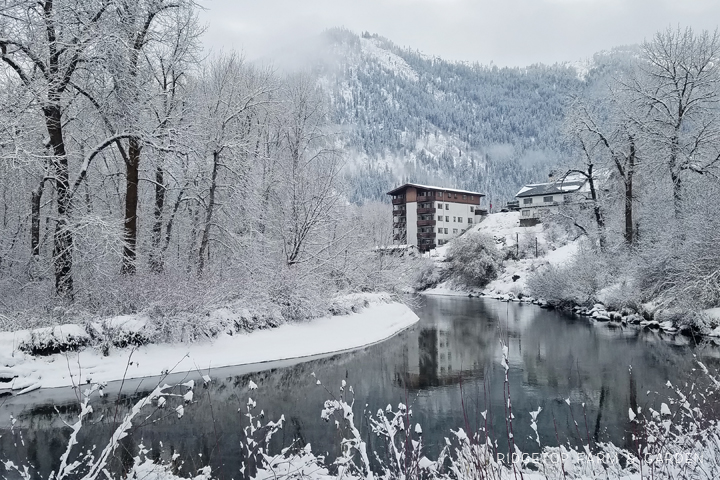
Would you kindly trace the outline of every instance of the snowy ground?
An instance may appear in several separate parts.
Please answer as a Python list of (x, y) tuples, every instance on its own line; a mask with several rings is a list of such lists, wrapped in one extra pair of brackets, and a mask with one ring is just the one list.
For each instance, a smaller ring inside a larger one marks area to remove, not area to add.
[[(480, 223), (471, 228), (469, 232), (479, 232), (489, 235), (495, 239), (498, 249), (511, 248), (517, 249), (524, 258), (517, 260), (507, 260), (503, 262), (504, 269), (497, 279), (489, 283), (482, 292), (489, 295), (528, 294), (526, 283), (530, 273), (546, 264), (559, 265), (571, 258), (578, 248), (578, 243), (564, 238), (551, 239), (544, 224), (528, 227), (520, 227), (520, 212), (503, 212), (489, 215)], [(428, 289), (425, 294), (447, 295), (452, 294), (465, 294), (470, 293), (465, 289), (454, 286), (448, 281), (432, 289)], [(444, 260), (450, 243), (436, 249), (431, 255), (439, 263)], [(535, 257), (536, 239), (537, 245), (538, 257)]]
[[(418, 318), (405, 304), (387, 301), (387, 296), (375, 295), (369, 306), (358, 313), (321, 318), (305, 323), (282, 325), (276, 328), (235, 335), (224, 334), (210, 341), (187, 344), (161, 344), (147, 345), (137, 348), (112, 349), (107, 357), (95, 348), (40, 357), (31, 356), (17, 349), (18, 344), (32, 334), (26, 331), (0, 333), (0, 379), (10, 379), (4, 382), (0, 380), (0, 391), (13, 390), (17, 394), (41, 388), (69, 386), (90, 382), (104, 382), (161, 375), (166, 372), (204, 371), (225, 366), (248, 364), (311, 356), (355, 349), (387, 339), (417, 322)], [(64, 325), (64, 332), (73, 332), (81, 327)]]

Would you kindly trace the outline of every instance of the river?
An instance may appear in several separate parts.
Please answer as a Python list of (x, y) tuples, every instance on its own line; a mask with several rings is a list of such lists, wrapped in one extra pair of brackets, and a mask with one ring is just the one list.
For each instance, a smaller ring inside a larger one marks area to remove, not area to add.
[[(343, 380), (354, 389), (356, 424), (373, 449), (382, 448), (363, 416), (399, 402), (412, 406), (413, 423), (420, 423), (428, 457), (434, 458), (453, 429), (477, 430), (485, 426), (497, 437), (499, 451), (507, 450), (501, 341), (508, 345), (510, 395), (512, 400), (514, 439), (519, 448), (527, 452), (538, 450), (528, 412), (543, 408), (537, 420), (541, 445), (573, 444), (609, 441), (629, 448), (628, 408), (656, 406), (670, 393), (665, 383), (683, 384), (699, 376), (693, 355), (710, 366), (717, 366), (720, 350), (708, 343), (698, 344), (686, 337), (666, 335), (658, 331), (598, 323), (525, 304), (505, 303), (486, 298), (420, 297), (413, 307), (421, 319), (414, 327), (382, 343), (361, 350), (300, 362), (283, 362), (191, 373), (179, 380), (195, 379), (197, 383), (193, 403), (186, 406), (183, 419), (165, 409), (135, 428), (123, 442), (117, 469), (137, 453), (139, 443), (152, 450), (151, 457), (168, 461), (177, 452), (186, 475), (209, 463), (218, 472), (227, 478), (237, 477), (243, 458), (239, 448), (248, 396), (258, 403), (254, 413), (264, 410), (265, 420), (277, 420), (283, 413), (287, 423), (274, 439), (273, 447), (312, 444), (313, 451), (333, 457), (338, 453), (342, 431), (319, 417), (325, 400), (338, 393)], [(0, 459), (31, 464), (43, 478), (57, 467), (70, 431), (62, 422), (71, 423), (79, 410), (73, 389), (48, 389), (22, 396), (0, 398)], [(133, 403), (157, 383), (157, 378), (109, 386), (105, 397), (94, 400), (91, 424), (80, 438), (85, 445), (103, 446), (114, 425)], [(214, 381), (202, 388), (201, 373), (211, 376)], [(251, 380), (259, 388), (250, 391)]]

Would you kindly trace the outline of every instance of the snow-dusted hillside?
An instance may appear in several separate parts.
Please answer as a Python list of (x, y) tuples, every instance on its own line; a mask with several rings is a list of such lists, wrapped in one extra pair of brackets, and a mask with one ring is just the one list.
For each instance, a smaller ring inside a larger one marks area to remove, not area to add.
[[(528, 295), (527, 280), (532, 272), (545, 265), (551, 264), (557, 266), (563, 264), (576, 253), (579, 245), (577, 241), (572, 241), (555, 229), (552, 224), (540, 224), (530, 227), (520, 227), (520, 212), (504, 212), (489, 215), (480, 223), (471, 228), (468, 232), (479, 232), (493, 238), (498, 249), (509, 250), (517, 255), (517, 259), (506, 259), (503, 263), (503, 269), (498, 278), (489, 283), (483, 290), (488, 294), (499, 295), (512, 294), (517, 297), (519, 294)], [(445, 258), (447, 251), (454, 243), (450, 242), (434, 251), (435, 259), (441, 263)], [(436, 293), (450, 291), (454, 289), (452, 280), (431, 291)]]
[(429, 57), (411, 49), (401, 48), (384, 38), (368, 34), (358, 35), (343, 29), (334, 29), (325, 33), (325, 54), (315, 54), (314, 69), (328, 98), (334, 120), (342, 133), (342, 146), (348, 158), (346, 176), (352, 188), (352, 200), (382, 199), (387, 191), (401, 182), (407, 181), (483, 191), (496, 203), (510, 199), (521, 185), (543, 180), (554, 166), (567, 159), (569, 154), (560, 140), (566, 97), (585, 86), (574, 68), (567, 66), (534, 66), (526, 68), (501, 68), (467, 64)]

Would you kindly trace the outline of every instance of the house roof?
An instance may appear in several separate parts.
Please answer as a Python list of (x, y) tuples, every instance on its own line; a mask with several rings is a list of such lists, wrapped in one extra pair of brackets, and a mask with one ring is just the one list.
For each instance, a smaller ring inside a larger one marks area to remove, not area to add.
[(435, 186), (426, 185), (410, 183), (407, 183), (403, 185), (394, 189), (387, 193), (387, 195), (393, 195), (409, 187), (413, 187), (423, 189), (444, 191), (448, 192), (465, 194), (476, 195), (480, 197), (484, 197), (486, 195), (481, 193), (472, 191)]
[(569, 193), (574, 192), (580, 189), (585, 185), (586, 180), (571, 180), (559, 181), (550, 183), (532, 184), (524, 186), (515, 196), (517, 198), (545, 195)]

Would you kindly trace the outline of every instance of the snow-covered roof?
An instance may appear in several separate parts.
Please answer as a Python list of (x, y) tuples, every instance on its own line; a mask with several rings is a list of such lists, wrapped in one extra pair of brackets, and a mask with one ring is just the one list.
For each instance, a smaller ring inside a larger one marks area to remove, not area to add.
[(481, 193), (465, 190), (449, 188), (438, 186), (423, 185), (421, 184), (407, 183), (386, 193), (389, 195), (393, 195), (409, 187), (413, 187), (421, 189), (434, 190), (444, 191), (448, 192), (465, 194), (476, 195), (482, 197), (486, 195)]
[(586, 183), (586, 179), (576, 179), (568, 180), (547, 183), (524, 185), (516, 195), (517, 198), (545, 195), (569, 193), (580, 190)]

